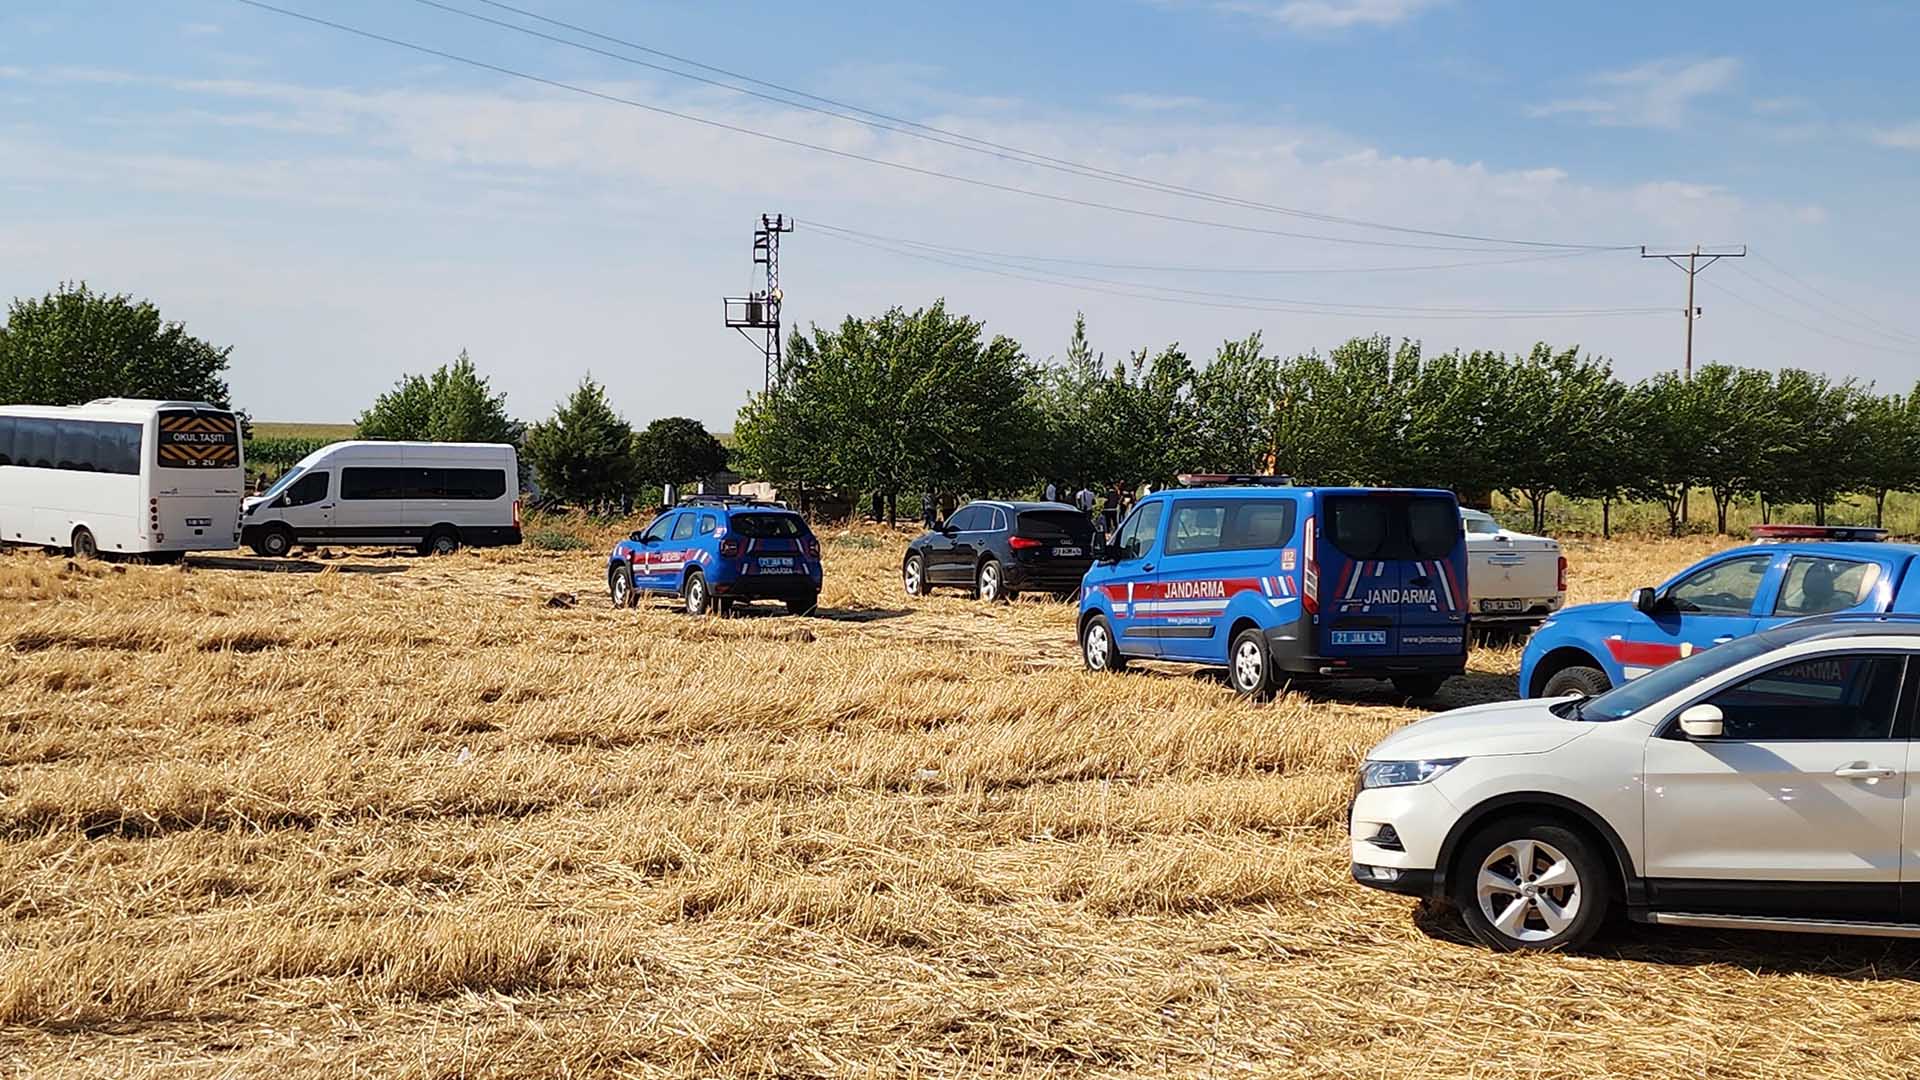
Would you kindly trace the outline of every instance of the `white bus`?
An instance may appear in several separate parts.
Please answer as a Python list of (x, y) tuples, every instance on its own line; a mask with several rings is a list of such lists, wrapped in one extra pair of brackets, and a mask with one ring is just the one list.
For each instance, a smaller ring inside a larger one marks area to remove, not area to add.
[(244, 483), (240, 431), (233, 412), (204, 402), (101, 398), (81, 406), (0, 406), (0, 542), (54, 547), (84, 558), (106, 553), (142, 555), (157, 561), (171, 560), (188, 551), (223, 550), (238, 546), (240, 507)]

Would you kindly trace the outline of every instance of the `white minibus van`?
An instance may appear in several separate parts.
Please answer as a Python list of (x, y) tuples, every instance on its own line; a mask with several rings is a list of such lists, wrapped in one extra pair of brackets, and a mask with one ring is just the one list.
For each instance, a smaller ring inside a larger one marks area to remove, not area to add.
[(324, 446), (291, 467), (265, 494), (245, 500), (240, 539), (261, 555), (285, 556), (296, 545), (413, 545), (426, 554), (448, 554), (463, 545), (484, 546), (519, 544), (521, 536), (517, 454), (512, 445), (383, 441), (344, 441)]
[(172, 561), (187, 551), (224, 550), (237, 546), (244, 477), (239, 427), (232, 411), (204, 402), (112, 398), (75, 406), (0, 406), (0, 541), (65, 549), (84, 559), (105, 553), (139, 555), (154, 561)]

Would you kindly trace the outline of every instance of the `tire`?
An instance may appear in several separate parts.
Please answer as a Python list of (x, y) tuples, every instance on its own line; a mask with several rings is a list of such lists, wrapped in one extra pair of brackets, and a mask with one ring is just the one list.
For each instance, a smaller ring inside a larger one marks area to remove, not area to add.
[(77, 560), (92, 560), (100, 557), (96, 539), (89, 529), (80, 526), (74, 530), (71, 537), (71, 556)]
[(1119, 650), (1110, 624), (1105, 615), (1095, 614), (1083, 624), (1080, 636), (1081, 656), (1087, 668), (1092, 671), (1118, 672), (1125, 668), (1126, 660)]
[(294, 538), (291, 532), (283, 526), (271, 526), (261, 533), (258, 540), (253, 545), (255, 551), (264, 557), (277, 558), (287, 557), (291, 553), (294, 543)]
[(784, 601), (788, 613), (795, 616), (805, 616), (814, 613), (818, 606), (818, 593), (809, 593)]
[[(1608, 862), (1595, 844), (1582, 834), (1552, 820), (1508, 816), (1477, 830), (1462, 846), (1449, 875), (1451, 897), (1471, 934), (1485, 945), (1499, 951), (1550, 951), (1574, 949), (1588, 941), (1604, 922), (1611, 897), (1612, 882)], [(1541, 886), (1550, 876), (1556, 884)]]
[(461, 543), (458, 531), (448, 527), (439, 527), (430, 532), (420, 545), (420, 554), (431, 556), (441, 556), (450, 555), (459, 550)]
[(1441, 688), (1446, 680), (1446, 676), (1428, 675), (1393, 676), (1391, 682), (1397, 692), (1413, 700), (1425, 700), (1433, 698)]
[(630, 568), (623, 565), (614, 567), (609, 571), (608, 580), (610, 600), (615, 608), (632, 608), (638, 604), (638, 593), (633, 583)]
[(1273, 666), (1264, 633), (1255, 627), (1243, 631), (1234, 638), (1228, 654), (1228, 678), (1237, 694), (1253, 700), (1264, 700), (1271, 696), (1274, 687)]
[(695, 569), (687, 575), (681, 591), (684, 609), (688, 615), (706, 615), (712, 608), (713, 602), (702, 572)]
[(990, 557), (980, 563), (976, 572), (975, 592), (976, 598), (989, 603), (999, 603), (1007, 601), (1011, 596), (1005, 586), (1004, 571), (998, 560)]
[(1542, 697), (1556, 697), (1575, 692), (1587, 697), (1593, 697), (1612, 689), (1610, 680), (1604, 671), (1598, 668), (1584, 665), (1577, 665), (1560, 669), (1547, 679), (1542, 692)]
[(927, 596), (931, 591), (931, 586), (927, 580), (925, 560), (920, 553), (910, 553), (904, 561), (902, 567), (902, 580), (904, 591), (911, 596)]

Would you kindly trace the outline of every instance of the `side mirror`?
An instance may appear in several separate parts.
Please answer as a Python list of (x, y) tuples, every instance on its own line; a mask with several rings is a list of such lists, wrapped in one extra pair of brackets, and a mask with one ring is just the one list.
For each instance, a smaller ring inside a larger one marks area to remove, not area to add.
[(1641, 587), (1633, 590), (1629, 598), (1632, 605), (1637, 611), (1651, 615), (1658, 608), (1658, 599), (1655, 590), (1649, 587)]
[(643, 532), (640, 530), (636, 530), (630, 533), (629, 540), (631, 542), (639, 543), (643, 541)]
[(287, 495), (283, 493), (274, 499), (272, 506), (274, 508), (284, 508), (288, 506)]
[(943, 521), (938, 524), (935, 530), (944, 536), (949, 537), (955, 536), (960, 531), (950, 521)]
[(1689, 707), (1681, 712), (1678, 719), (1682, 732), (1690, 739), (1709, 739), (1721, 737), (1723, 733), (1724, 721), (1722, 710), (1717, 706), (1706, 703), (1700, 703)]

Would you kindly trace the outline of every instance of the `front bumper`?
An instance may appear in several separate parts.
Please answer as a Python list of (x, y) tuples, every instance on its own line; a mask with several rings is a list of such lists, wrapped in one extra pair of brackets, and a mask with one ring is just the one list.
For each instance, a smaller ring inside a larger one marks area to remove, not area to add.
[(1423, 898), (1438, 898), (1437, 874), (1431, 870), (1404, 870), (1353, 863), (1350, 868), (1351, 875), (1357, 884), (1398, 894)]
[[(1459, 815), (1454, 805), (1430, 783), (1359, 790), (1354, 796), (1348, 812), (1351, 872), (1356, 883), (1406, 895), (1437, 896), (1442, 886), (1437, 865), (1447, 832)], [(1384, 827), (1391, 827), (1392, 840), (1384, 845), (1380, 842)]]

